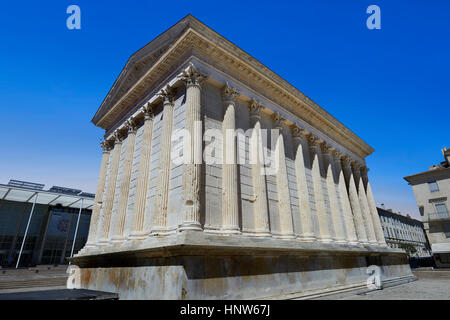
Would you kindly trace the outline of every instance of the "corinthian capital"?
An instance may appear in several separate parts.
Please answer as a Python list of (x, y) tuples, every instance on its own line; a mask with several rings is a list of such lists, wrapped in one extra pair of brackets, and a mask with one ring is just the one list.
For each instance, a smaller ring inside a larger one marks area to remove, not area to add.
[(153, 118), (154, 112), (154, 106), (148, 102), (141, 108), (142, 113), (143, 113), (146, 120), (149, 119)]
[(255, 118), (260, 119), (261, 116), (260, 113), (263, 108), (260, 102), (252, 98), (253, 99), (249, 102), (248, 106), (250, 113), (250, 118)]
[(280, 114), (276, 112), (272, 115), (272, 117), (274, 121), (274, 127), (277, 129), (282, 129), (282, 124), (286, 119)]
[(176, 91), (169, 85), (167, 85), (160, 91), (159, 95), (163, 100), (163, 104), (172, 104), (174, 101)]
[(227, 102), (233, 102), (233, 104), (235, 100), (239, 94), (239, 93), (236, 88), (232, 87), (229, 85), (228, 80), (222, 90), (222, 96), (224, 101)]
[(118, 144), (123, 142), (121, 141), (123, 141), (125, 137), (123, 133), (118, 129), (116, 129), (113, 134), (113, 138), (115, 143)]
[(302, 139), (307, 137), (310, 133), (305, 129), (301, 127), (297, 124), (293, 124), (290, 128), (291, 129), (291, 133), (294, 139)]
[(320, 145), (321, 150), (323, 154), (330, 154), (330, 156), (332, 151), (331, 148), (326, 142), (322, 142)]
[(110, 140), (105, 140), (107, 139), (103, 140), (100, 144), (100, 145), (103, 150), (103, 152), (107, 152), (111, 151), (111, 150), (113, 147), (113, 145)]
[(137, 128), (137, 124), (134, 118), (131, 118), (126, 121), (125, 125), (126, 129), (127, 127), (128, 133), (135, 132), (136, 132)]
[(181, 80), (185, 82), (186, 86), (187, 87), (196, 86), (200, 88), (202, 83), (207, 77), (206, 75), (198, 71), (192, 63), (190, 63), (187, 69), (182, 71), (181, 75), (180, 76)]

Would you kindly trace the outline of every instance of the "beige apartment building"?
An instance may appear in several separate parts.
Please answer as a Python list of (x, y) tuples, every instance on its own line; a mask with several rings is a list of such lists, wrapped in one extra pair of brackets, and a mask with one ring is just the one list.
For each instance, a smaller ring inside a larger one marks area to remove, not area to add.
[(449, 200), (450, 196), (450, 149), (443, 147), (442, 152), (444, 157), (444, 161), (437, 165), (431, 166), (428, 171), (405, 177), (404, 178), (412, 187), (420, 213), (423, 218), (424, 226), (429, 240), (431, 244), (432, 253), (437, 267), (450, 267), (450, 217), (449, 210), (450, 204)]

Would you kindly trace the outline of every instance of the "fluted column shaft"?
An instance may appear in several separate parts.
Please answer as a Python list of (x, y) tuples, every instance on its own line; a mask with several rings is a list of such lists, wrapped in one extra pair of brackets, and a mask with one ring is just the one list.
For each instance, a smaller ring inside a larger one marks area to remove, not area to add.
[(312, 220), (308, 187), (306, 174), (305, 163), (310, 163), (309, 149), (305, 135), (306, 133), (299, 128), (294, 126), (293, 129), (293, 135), (295, 151), (295, 160), (296, 180), (298, 193), (300, 213), (301, 228), (302, 228), (300, 239), (307, 241), (313, 241), (315, 238)]
[(227, 84), (224, 89), (223, 94), (223, 100), (225, 112), (222, 125), (223, 135), (223, 163), (222, 168), (223, 172), (222, 177), (222, 201), (223, 223), (222, 228), (225, 233), (235, 233), (240, 232), (239, 225), (238, 193), (237, 186), (237, 174), (236, 151), (235, 126), (235, 102), (234, 100), (238, 93), (236, 89), (232, 88)]
[(356, 228), (357, 233), (358, 241), (363, 244), (368, 244), (368, 240), (366, 232), (358, 195), (350, 163), (349, 159), (344, 159), (342, 165), (344, 173), (348, 188), (348, 193), (352, 210), (354, 220)]
[(250, 119), (252, 127), (253, 127), (252, 134), (250, 141), (250, 161), (251, 165), (254, 195), (254, 208), (253, 212), (254, 216), (254, 229), (252, 233), (256, 236), (270, 236), (269, 216), (268, 203), (265, 172), (263, 146), (260, 119), (260, 114), (261, 106), (257, 101), (252, 100), (249, 106), (250, 112)]
[(190, 141), (183, 141), (188, 152), (184, 153), (183, 176), (183, 221), (180, 230), (202, 230), (200, 219), (201, 207), (200, 195), (201, 183), (202, 142), (201, 109), (201, 82), (205, 76), (201, 74), (191, 65), (183, 74), (182, 78), (186, 84), (186, 128), (189, 133)]
[(163, 233), (167, 232), (168, 199), (170, 176), (171, 152), (171, 139), (173, 123), (173, 112), (174, 106), (172, 88), (168, 87), (161, 93), (164, 100), (163, 105), (163, 113), (162, 126), (160, 140), (160, 150), (158, 171), (157, 186), (155, 201), (156, 206), (154, 214), (154, 222), (151, 231), (153, 233)]
[(123, 136), (119, 132), (115, 132), (115, 143), (114, 148), (112, 151), (112, 156), (110, 166), (110, 171), (108, 179), (108, 184), (106, 194), (106, 198), (103, 216), (101, 237), (99, 242), (104, 244), (109, 242), (109, 233), (110, 229), (111, 221), (112, 210), (114, 202), (116, 185), (117, 182), (118, 170), (121, 152)]
[(329, 228), (326, 209), (324, 198), (322, 182), (321, 173), (321, 169), (323, 166), (321, 151), (320, 146), (321, 141), (311, 136), (310, 137), (310, 153), (312, 158), (311, 171), (312, 176), (314, 193), (315, 203), (318, 218), (320, 235), (318, 240), (324, 242), (328, 242), (332, 241)]
[(366, 194), (373, 223), (378, 244), (383, 246), (387, 246), (383, 231), (381, 225), (380, 219), (376, 208), (376, 204), (374, 198), (371, 188), (367, 173), (368, 169), (366, 168), (362, 168), (362, 179), (365, 186)]
[(290, 194), (289, 190), (285, 154), (285, 150), (283, 133), (283, 129), (280, 123), (285, 120), (277, 114), (275, 116), (275, 128), (278, 129), (278, 135), (275, 150), (275, 158), (277, 171), (276, 172), (276, 177), (278, 201), (278, 212), (280, 220), (279, 231), (279, 237), (284, 238), (292, 238), (294, 237), (292, 216), (290, 200)]
[(93, 247), (95, 244), (97, 236), (98, 224), (100, 212), (104, 200), (105, 192), (105, 186), (106, 178), (108, 163), (110, 155), (111, 148), (108, 142), (104, 141), (101, 145), (103, 149), (103, 153), (102, 158), (96, 193), (94, 201), (94, 206), (91, 217), (89, 229), (88, 239), (86, 243), (85, 247)]
[(377, 244), (374, 226), (369, 207), (363, 183), (360, 172), (360, 167), (358, 164), (354, 163), (352, 167), (355, 181), (355, 184), (358, 191), (358, 196), (362, 213), (365, 223), (364, 223), (366, 230), (367, 237), (370, 244)]
[(141, 148), (141, 153), (136, 186), (136, 193), (133, 214), (133, 225), (131, 235), (130, 233), (130, 238), (135, 239), (144, 239), (149, 233), (144, 229), (145, 221), (145, 212), (146, 198), (148, 186), (150, 159), (152, 147), (151, 145), (152, 141), (153, 121), (153, 110), (148, 104), (143, 108), (144, 114), (144, 124)]
[(349, 244), (357, 244), (358, 242), (355, 223), (352, 212), (349, 196), (346, 185), (344, 173), (341, 166), (340, 154), (336, 152), (333, 155), (337, 181), (340, 195), (341, 205), (343, 210), (345, 227), (346, 231), (346, 239)]
[(323, 148), (323, 155), (325, 164), (326, 172), (326, 181), (328, 194), (329, 198), (332, 221), (335, 232), (335, 236), (334, 240), (339, 243), (346, 243), (344, 229), (344, 223), (341, 217), (338, 199), (337, 194), (338, 190), (338, 185), (334, 183), (336, 174), (334, 166), (334, 162), (329, 148)]
[(134, 150), (135, 146), (136, 131), (136, 127), (132, 120), (129, 120), (126, 125), (128, 129), (128, 134), (125, 153), (119, 192), (117, 214), (115, 217), (115, 221), (113, 221), (114, 227), (114, 232), (112, 238), (112, 242), (120, 242), (125, 240), (123, 235), (125, 224), (129, 193)]

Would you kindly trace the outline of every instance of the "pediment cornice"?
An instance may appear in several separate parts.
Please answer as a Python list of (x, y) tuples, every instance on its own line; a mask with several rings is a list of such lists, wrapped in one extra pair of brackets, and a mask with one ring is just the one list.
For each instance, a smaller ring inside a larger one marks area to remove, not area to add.
[(133, 55), (127, 63), (126, 67), (129, 71), (120, 76), (97, 112), (92, 121), (96, 125), (106, 129), (112, 126), (129, 108), (134, 106), (144, 94), (156, 86), (176, 68), (191, 56), (196, 56), (226, 73), (265, 96), (342, 144), (363, 158), (373, 152), (373, 149), (346, 127), (327, 112), (298, 90), (248, 54), (191, 16), (187, 16), (174, 26), (153, 41)]

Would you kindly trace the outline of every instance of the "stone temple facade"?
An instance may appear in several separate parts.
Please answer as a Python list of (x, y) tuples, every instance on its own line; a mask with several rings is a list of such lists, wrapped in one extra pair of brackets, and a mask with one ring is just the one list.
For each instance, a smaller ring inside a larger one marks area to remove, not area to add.
[(311, 100), (255, 59), (194, 18), (189, 15), (132, 55), (92, 120), (94, 124), (106, 130), (100, 172), (88, 240), (85, 247), (71, 260), (77, 268), (74, 286), (119, 293), (120, 299), (232, 299), (305, 297), (366, 286), (368, 265), (381, 266), (383, 281), (391, 283), (413, 279), (405, 253), (386, 246), (367, 174), (365, 159), (374, 150)]

